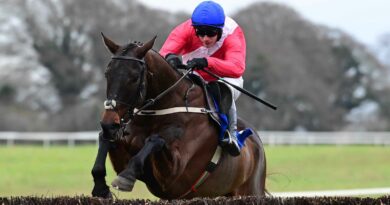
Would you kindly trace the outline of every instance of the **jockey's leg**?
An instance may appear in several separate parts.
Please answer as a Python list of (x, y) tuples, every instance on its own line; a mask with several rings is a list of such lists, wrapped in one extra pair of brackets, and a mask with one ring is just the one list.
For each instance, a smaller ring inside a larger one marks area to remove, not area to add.
[[(232, 97), (232, 101), (231, 105), (227, 114), (228, 114), (229, 125), (228, 132), (225, 133), (225, 139), (222, 141), (223, 147), (227, 148), (227, 151), (233, 156), (238, 156), (240, 153), (240, 147), (238, 143), (237, 134), (237, 114), (235, 102), (237, 100), (241, 93), (230, 85), (226, 84), (229, 88)], [(240, 87), (243, 87), (243, 78), (241, 77), (239, 78), (225, 78), (223, 79), (231, 83)]]
[(228, 132), (225, 132), (225, 137), (222, 141), (222, 143), (229, 153), (230, 154), (233, 156), (238, 156), (240, 153), (240, 148), (238, 144), (238, 141), (236, 133), (237, 133), (237, 115), (236, 108), (234, 100), (233, 100), (230, 108), (228, 114), (229, 123)]

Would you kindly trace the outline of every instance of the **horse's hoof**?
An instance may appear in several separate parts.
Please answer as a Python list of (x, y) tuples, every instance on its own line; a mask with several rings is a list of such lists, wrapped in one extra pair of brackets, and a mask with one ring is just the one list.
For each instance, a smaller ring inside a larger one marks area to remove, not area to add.
[(104, 185), (100, 184), (95, 185), (92, 191), (92, 196), (94, 197), (106, 199), (111, 199), (113, 198), (108, 186), (104, 183)]
[(114, 201), (113, 200), (112, 198), (107, 199), (107, 198), (96, 197), (93, 197), (89, 198), (89, 201), (91, 205), (101, 205), (110, 204)]
[(109, 200), (113, 200), (114, 199), (112, 194), (110, 191), (104, 198), (104, 199)]
[(111, 192), (106, 193), (108, 194), (104, 194), (96, 195), (98, 194), (93, 194), (92, 197), (98, 199), (113, 200), (113, 196)]
[(113, 188), (114, 188), (121, 191), (131, 192), (134, 186), (134, 184), (135, 180), (130, 180), (126, 178), (119, 176), (117, 176), (116, 179), (113, 180), (111, 184)]

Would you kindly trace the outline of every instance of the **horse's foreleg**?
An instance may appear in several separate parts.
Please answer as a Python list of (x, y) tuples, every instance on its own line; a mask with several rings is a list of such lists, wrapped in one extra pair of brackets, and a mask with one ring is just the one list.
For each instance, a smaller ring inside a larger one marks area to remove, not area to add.
[(125, 170), (123, 170), (111, 184), (115, 188), (122, 191), (132, 191), (135, 182), (137, 178), (140, 178), (143, 173), (144, 164), (146, 159), (149, 155), (162, 149), (166, 141), (156, 135), (147, 138), (143, 147), (129, 162), (129, 163)]
[(94, 186), (92, 192), (92, 196), (107, 198), (111, 198), (111, 194), (109, 188), (106, 183), (105, 178), (106, 174), (105, 161), (106, 163), (107, 154), (109, 150), (112, 146), (114, 133), (113, 132), (117, 126), (115, 125), (106, 125), (102, 123), (101, 124), (103, 131), (99, 133), (99, 146), (98, 151), (94, 165), (91, 172), (92, 175), (94, 180)]
[(94, 187), (92, 191), (92, 196), (101, 197), (105, 198), (110, 197), (110, 193), (109, 188), (106, 183), (105, 178), (106, 174), (105, 163), (109, 147), (109, 142), (107, 141), (102, 140), (102, 132), (100, 132), (99, 135), (99, 146), (98, 151), (94, 165), (92, 170), (91, 173), (93, 177), (94, 181)]

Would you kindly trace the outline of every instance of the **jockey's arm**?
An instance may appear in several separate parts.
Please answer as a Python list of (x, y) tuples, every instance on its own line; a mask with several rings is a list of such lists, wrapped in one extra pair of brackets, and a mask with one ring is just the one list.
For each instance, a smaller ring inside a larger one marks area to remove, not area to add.
[(208, 64), (208, 68), (214, 73), (222, 77), (238, 78), (242, 76), (245, 70), (246, 47), (245, 38), (240, 28), (234, 34), (226, 38), (224, 43), (225, 51), (223, 59), (212, 57), (207, 57)]

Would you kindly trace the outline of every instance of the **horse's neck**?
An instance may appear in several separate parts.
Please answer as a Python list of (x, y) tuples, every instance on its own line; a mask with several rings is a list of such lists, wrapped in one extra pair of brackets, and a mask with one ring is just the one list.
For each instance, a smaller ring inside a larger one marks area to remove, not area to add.
[[(147, 56), (146, 56), (148, 64), (147, 85), (147, 91), (146, 98), (149, 99), (154, 98), (165, 91), (169, 88), (176, 82), (180, 79), (181, 75), (176, 71), (170, 67), (168, 63), (158, 54), (154, 52), (149, 52)], [(182, 93), (184, 94), (186, 88), (185, 83), (181, 83), (165, 95), (164, 98), (173, 97), (176, 95), (174, 94)], [(175, 101), (175, 98), (169, 101)]]

